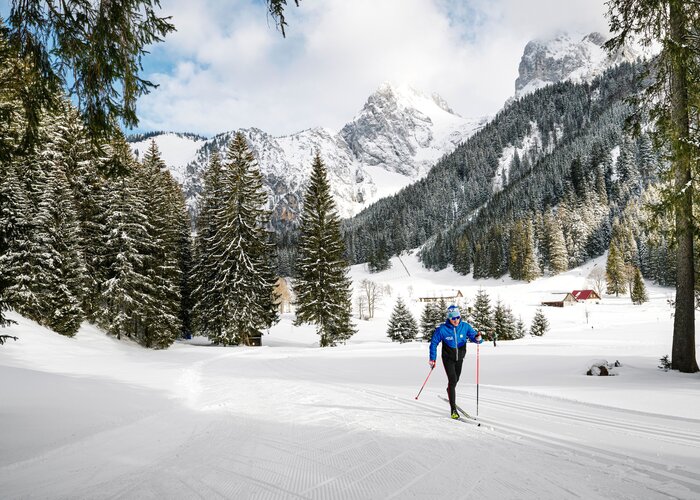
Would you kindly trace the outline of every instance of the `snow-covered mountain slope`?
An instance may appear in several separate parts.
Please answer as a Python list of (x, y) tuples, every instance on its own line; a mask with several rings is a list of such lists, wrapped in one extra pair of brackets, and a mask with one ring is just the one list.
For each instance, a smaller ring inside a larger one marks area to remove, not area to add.
[(577, 83), (590, 80), (601, 74), (607, 69), (625, 61), (634, 61), (640, 56), (639, 52), (632, 48), (626, 48), (613, 55), (608, 54), (603, 47), (606, 39), (602, 34), (595, 32), (584, 36), (560, 32), (551, 38), (531, 40), (526, 46), (519, 67), (519, 75), (515, 83), (515, 98), (519, 98), (544, 86), (561, 81), (572, 81)]
[[(311, 166), (314, 154), (318, 151), (328, 168), (328, 173), (333, 195), (338, 204), (342, 215), (350, 214), (356, 205), (360, 205), (376, 192), (372, 178), (368, 176), (340, 136), (327, 129), (321, 128), (308, 129), (288, 136), (275, 137), (257, 128), (239, 130), (246, 138), (250, 147), (255, 155), (263, 175), (265, 184), (270, 196), (270, 205), (274, 219), (290, 221), (295, 220), (301, 207), (303, 192)], [(221, 151), (225, 154), (226, 146), (237, 132), (233, 131), (219, 134), (207, 142), (197, 153), (194, 159), (188, 164), (184, 188), (191, 210), (196, 211), (197, 200), (202, 188), (202, 177), (212, 151)]]
[(170, 132), (156, 135), (151, 138), (141, 140), (131, 143), (132, 148), (137, 157), (141, 159), (147, 150), (152, 140), (155, 141), (161, 153), (162, 158), (169, 167), (175, 179), (183, 185), (185, 181), (185, 168), (196, 156), (197, 151), (204, 145), (206, 139), (192, 134), (183, 134)]
[[(359, 113), (338, 132), (318, 127), (277, 138), (257, 128), (241, 129), (258, 159), (270, 197), (274, 220), (295, 220), (301, 208), (304, 187), (308, 178), (314, 152), (318, 151), (326, 164), (333, 194), (341, 216), (348, 217), (357, 213), (378, 199), (391, 195), (423, 177), (440, 157), (453, 151), (457, 145), (485, 125), (489, 118), (464, 118), (455, 113), (441, 96), (423, 94), (407, 86), (384, 83), (370, 96)], [(542, 87), (563, 80), (581, 81), (591, 79), (619, 62), (637, 59), (638, 51), (626, 49), (611, 57), (602, 47), (605, 40), (602, 34), (574, 35), (560, 33), (552, 38), (533, 40), (526, 45), (519, 69), (515, 98), (521, 97)], [(196, 213), (197, 200), (202, 188), (201, 178), (212, 151), (224, 151), (236, 129), (218, 135), (204, 142), (178, 134), (164, 134), (154, 136), (166, 162), (183, 186), (192, 214)], [(135, 149), (143, 150), (147, 142), (135, 144)]]
[[(240, 130), (246, 137), (258, 161), (271, 197), (272, 217), (278, 220), (294, 220), (299, 212), (304, 188), (310, 172), (313, 155), (318, 150), (327, 167), (332, 191), (341, 216), (346, 217), (353, 215), (381, 197), (390, 195), (425, 175), (434, 162), (472, 134), (486, 122), (488, 118), (466, 119), (453, 112), (442, 98), (436, 95), (429, 97), (406, 86), (395, 86), (385, 83), (369, 97), (364, 107), (340, 132), (318, 127), (281, 137), (275, 137), (261, 130), (254, 128)], [(196, 211), (197, 198), (202, 189), (201, 178), (211, 153), (216, 150), (223, 151), (236, 130), (220, 134), (202, 143), (194, 153), (190, 150), (183, 151), (182, 144), (161, 139), (175, 134), (154, 136), (165, 160), (183, 186), (191, 210)]]

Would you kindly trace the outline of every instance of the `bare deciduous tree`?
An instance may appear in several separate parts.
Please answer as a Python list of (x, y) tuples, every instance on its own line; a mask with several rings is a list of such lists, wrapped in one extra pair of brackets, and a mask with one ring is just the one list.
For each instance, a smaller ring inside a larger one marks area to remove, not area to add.
[(385, 292), (383, 287), (372, 281), (364, 278), (360, 283), (360, 294), (364, 297), (367, 308), (367, 319), (370, 319), (374, 317), (376, 307), (380, 302)]
[(606, 279), (606, 274), (605, 269), (601, 266), (595, 266), (588, 276), (588, 280), (595, 292), (601, 297), (603, 296), (603, 290), (605, 289)]

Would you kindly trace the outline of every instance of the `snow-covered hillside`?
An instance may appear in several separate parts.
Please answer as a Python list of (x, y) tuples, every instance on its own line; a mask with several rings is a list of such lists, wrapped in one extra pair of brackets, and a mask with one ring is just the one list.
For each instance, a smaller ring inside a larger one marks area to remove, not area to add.
[[(602, 303), (545, 309), (552, 329), (543, 337), (469, 347), (457, 395), (462, 408), (476, 414), (476, 366), (479, 358), (479, 416), (482, 426), (450, 420), (443, 397), (447, 380), (440, 365), (417, 401), (416, 395), (428, 372), (427, 343), (394, 344), (386, 338), (387, 320), (396, 299), (401, 294), (416, 317), (421, 311), (420, 296), (447, 288), (458, 288), (470, 301), (479, 287), (510, 306), (528, 324), (540, 302), (551, 295), (585, 287), (591, 268), (604, 265), (604, 257), (564, 274), (527, 283), (499, 280), (474, 281), (447, 270), (435, 273), (422, 268), (414, 256), (404, 256), (385, 272), (370, 275), (359, 265), (350, 271), (357, 291), (361, 279), (370, 279), (388, 287), (375, 319), (358, 322), (358, 333), (343, 347), (320, 349), (312, 326), (294, 327), (289, 313), (263, 337), (263, 347), (213, 347), (203, 338), (177, 343), (165, 351), (148, 350), (107, 336), (85, 324), (74, 339), (62, 337), (12, 313), (19, 324), (1, 331), (21, 338), (0, 347), (2, 422), (0, 429), (0, 490), (4, 498), (323, 498), (699, 498), (700, 487), (700, 376), (658, 370), (658, 358), (670, 352), (672, 320), (667, 301), (673, 290), (649, 286), (650, 302), (635, 307), (627, 297), (604, 297)], [(586, 377), (587, 366), (600, 359), (622, 363), (614, 377)]]

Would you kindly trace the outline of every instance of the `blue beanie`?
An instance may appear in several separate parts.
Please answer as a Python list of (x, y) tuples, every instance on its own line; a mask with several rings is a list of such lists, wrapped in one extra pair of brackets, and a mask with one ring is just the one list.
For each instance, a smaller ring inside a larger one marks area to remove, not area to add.
[(454, 305), (452, 305), (448, 307), (447, 312), (447, 319), (457, 318), (462, 316), (458, 307)]

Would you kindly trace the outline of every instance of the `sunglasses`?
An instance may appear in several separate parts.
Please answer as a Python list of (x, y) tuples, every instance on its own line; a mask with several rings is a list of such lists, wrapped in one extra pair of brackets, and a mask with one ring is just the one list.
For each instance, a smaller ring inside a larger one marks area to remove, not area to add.
[(456, 320), (460, 320), (461, 318), (461, 316), (456, 316), (458, 317), (453, 317), (449, 319), (453, 321)]

